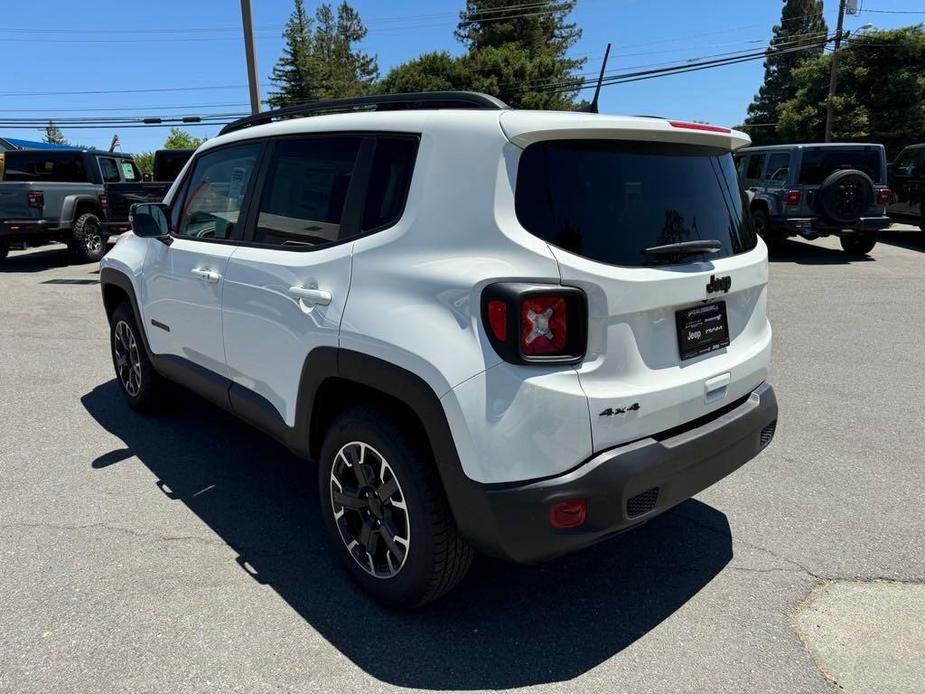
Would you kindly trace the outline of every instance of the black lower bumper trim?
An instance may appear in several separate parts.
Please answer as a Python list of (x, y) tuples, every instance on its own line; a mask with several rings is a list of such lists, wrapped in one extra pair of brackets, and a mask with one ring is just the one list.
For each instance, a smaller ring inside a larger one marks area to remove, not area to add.
[[(757, 455), (772, 439), (778, 414), (776, 398), (771, 386), (765, 382), (737, 406), (696, 427), (667, 438), (648, 438), (607, 450), (565, 475), (518, 486), (472, 485), (480, 490), (481, 519), (467, 518), (463, 528), (470, 540), (481, 551), (522, 563), (534, 563), (582, 548), (639, 524), (693, 496), (729, 474)], [(587, 504), (587, 519), (581, 527), (569, 530), (554, 529), (549, 522), (549, 510), (553, 502), (583, 498)]]

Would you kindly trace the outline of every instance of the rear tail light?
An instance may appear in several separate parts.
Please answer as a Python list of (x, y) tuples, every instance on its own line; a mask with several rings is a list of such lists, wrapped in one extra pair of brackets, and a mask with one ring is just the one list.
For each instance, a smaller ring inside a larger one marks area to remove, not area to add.
[(38, 208), (42, 208), (44, 205), (44, 193), (41, 191), (27, 191), (27, 203), (29, 207)]
[(878, 191), (877, 203), (880, 205), (887, 205), (891, 203), (892, 199), (892, 191), (888, 188), (883, 188)]
[(558, 285), (541, 285), (521, 283), (497, 283), (485, 288), (482, 300), (482, 317), (486, 332), (496, 352), (506, 361), (517, 364), (534, 363), (577, 363), (585, 356), (587, 325), (587, 302), (584, 292), (577, 288)]
[(583, 525), (586, 520), (587, 514), (587, 503), (583, 498), (554, 503), (550, 508), (549, 517), (549, 521), (551, 526), (558, 529), (566, 529), (575, 528)]
[(98, 195), (98, 198), (100, 205), (103, 209), (107, 209), (109, 205), (109, 199), (107, 193), (103, 192)]
[(800, 204), (801, 198), (801, 191), (797, 190), (787, 190), (785, 196), (785, 205), (790, 206), (796, 206)]

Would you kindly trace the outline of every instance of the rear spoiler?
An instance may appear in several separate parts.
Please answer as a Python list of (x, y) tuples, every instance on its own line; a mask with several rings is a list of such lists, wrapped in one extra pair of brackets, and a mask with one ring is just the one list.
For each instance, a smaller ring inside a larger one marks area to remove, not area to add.
[(566, 112), (530, 112), (513, 110), (500, 113), (500, 126), (507, 139), (522, 149), (538, 141), (561, 139), (609, 139), (666, 142), (711, 146), (733, 151), (749, 145), (751, 141), (748, 135), (743, 132), (720, 126), (659, 118), (612, 116)]

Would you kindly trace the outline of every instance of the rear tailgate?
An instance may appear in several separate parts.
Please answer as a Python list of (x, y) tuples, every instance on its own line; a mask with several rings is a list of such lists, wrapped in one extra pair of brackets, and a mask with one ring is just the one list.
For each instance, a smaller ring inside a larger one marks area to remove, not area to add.
[(0, 182), (0, 221), (7, 220), (25, 220), (41, 218), (41, 209), (28, 206), (27, 193), (31, 189), (39, 190), (34, 184), (14, 182)]
[[(738, 401), (767, 377), (771, 332), (766, 316), (767, 254), (751, 228), (730, 154), (732, 148), (748, 142), (740, 133), (691, 130), (654, 119), (588, 119), (589, 127), (576, 127), (576, 118), (564, 119), (561, 127), (517, 131), (501, 120), (512, 141), (527, 148), (520, 158), (515, 205), (519, 222), (527, 231), (547, 241), (557, 260), (562, 283), (582, 288), (589, 298), (588, 354), (576, 368), (589, 405), (594, 451), (670, 430)], [(716, 252), (652, 252), (653, 247), (703, 241), (715, 242)]]

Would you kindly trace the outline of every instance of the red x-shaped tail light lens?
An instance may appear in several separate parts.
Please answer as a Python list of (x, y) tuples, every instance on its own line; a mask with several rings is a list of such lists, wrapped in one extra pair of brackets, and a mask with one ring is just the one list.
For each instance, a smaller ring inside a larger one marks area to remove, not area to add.
[(563, 353), (567, 344), (568, 322), (568, 307), (564, 296), (537, 296), (524, 299), (521, 304), (520, 348), (523, 355), (536, 356), (544, 356)]

